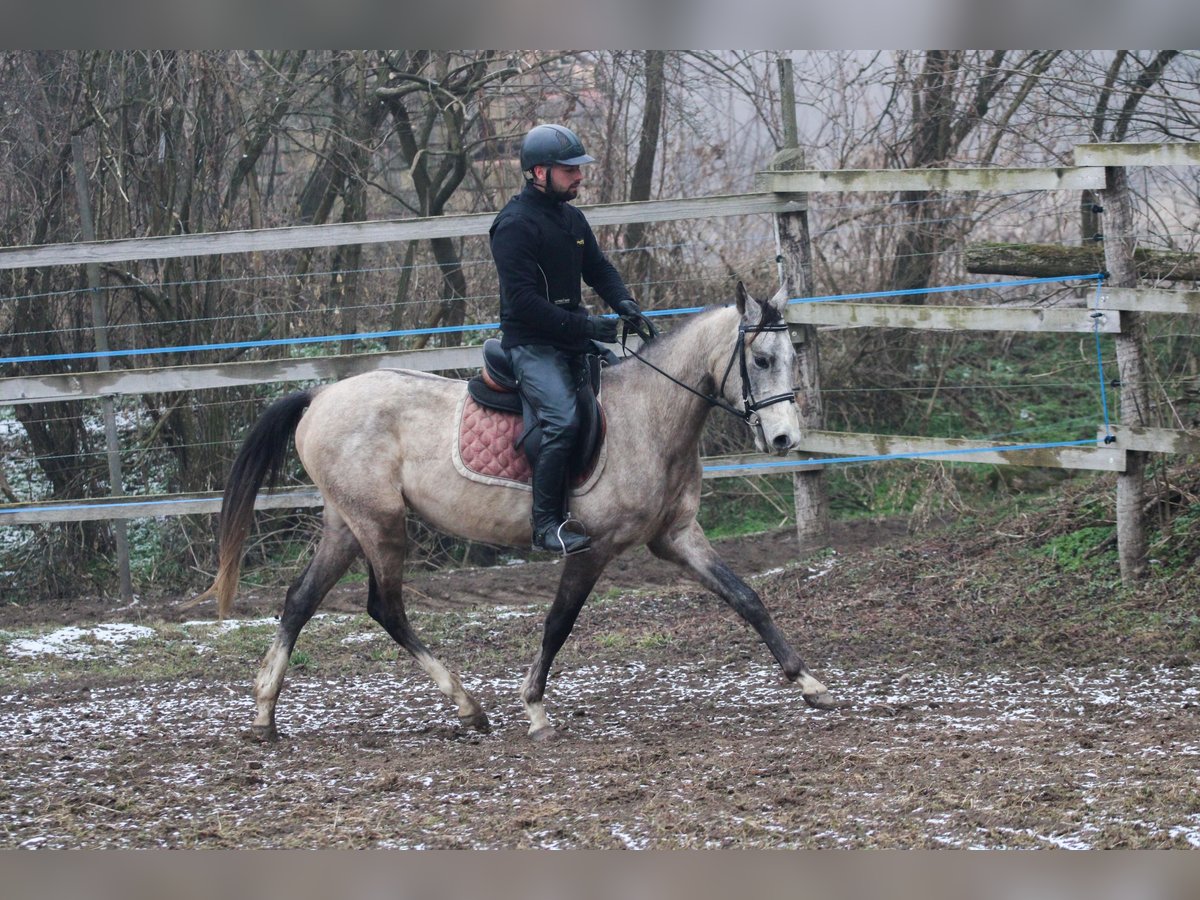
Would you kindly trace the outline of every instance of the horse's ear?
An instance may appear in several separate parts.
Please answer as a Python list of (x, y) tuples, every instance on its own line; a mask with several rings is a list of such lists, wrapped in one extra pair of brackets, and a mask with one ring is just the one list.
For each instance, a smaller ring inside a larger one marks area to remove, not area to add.
[(777, 312), (782, 315), (787, 306), (789, 297), (786, 288), (781, 287), (773, 297), (768, 302), (771, 307)]
[(736, 303), (739, 314), (744, 317), (746, 313), (747, 303), (750, 298), (744, 286), (743, 282), (739, 280), (736, 285)]

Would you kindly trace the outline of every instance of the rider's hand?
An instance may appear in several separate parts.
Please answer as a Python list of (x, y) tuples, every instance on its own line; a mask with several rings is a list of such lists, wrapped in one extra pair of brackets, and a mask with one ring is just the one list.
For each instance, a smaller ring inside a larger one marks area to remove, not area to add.
[(589, 316), (585, 324), (585, 333), (588, 338), (603, 343), (615, 343), (617, 339), (618, 325), (617, 320), (598, 316)]
[(644, 315), (636, 301), (630, 297), (617, 303), (615, 310), (628, 327), (639, 335), (645, 341), (650, 341), (658, 337), (658, 331), (648, 317)]

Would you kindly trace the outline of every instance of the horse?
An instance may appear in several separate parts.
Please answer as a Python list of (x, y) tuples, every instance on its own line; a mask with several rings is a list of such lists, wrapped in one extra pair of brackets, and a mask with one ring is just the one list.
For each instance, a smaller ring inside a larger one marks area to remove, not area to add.
[[(414, 370), (375, 370), (285, 396), (268, 407), (251, 429), (234, 460), (224, 493), (218, 532), (218, 570), (212, 586), (196, 600), (215, 595), (220, 618), (230, 615), (245, 541), (253, 517), (255, 497), (268, 478), (274, 484), (293, 436), (299, 459), (325, 501), (321, 537), (311, 561), (287, 591), (277, 631), (254, 681), (256, 714), (248, 735), (262, 741), (278, 741), (275, 710), (296, 638), (328, 593), (358, 556), (365, 557), (368, 569), (367, 612), (418, 663), (456, 707), (461, 727), (491, 731), (481, 704), (415, 634), (407, 618), (402, 593), (407, 514), (414, 513), (438, 530), (470, 540), (514, 547), (529, 547), (531, 496), (527, 489), (470, 480), (454, 467), (455, 412), (468, 383)], [(699, 446), (703, 425), (714, 406), (735, 413), (751, 427), (758, 452), (786, 455), (802, 436), (794, 386), (795, 354), (782, 313), (787, 299), (782, 290), (769, 301), (754, 299), (738, 281), (734, 304), (705, 309), (666, 335), (646, 344), (604, 371), (603, 398), (607, 423), (604, 466), (584, 491), (575, 491), (570, 511), (592, 534), (591, 551), (565, 557), (557, 592), (544, 620), (541, 645), (519, 690), (532, 740), (556, 736), (544, 704), (548, 673), (598, 578), (611, 559), (642, 544), (717, 595), (755, 630), (809, 706), (825, 710), (837, 705), (772, 619), (758, 594), (721, 560), (697, 522), (702, 474)]]

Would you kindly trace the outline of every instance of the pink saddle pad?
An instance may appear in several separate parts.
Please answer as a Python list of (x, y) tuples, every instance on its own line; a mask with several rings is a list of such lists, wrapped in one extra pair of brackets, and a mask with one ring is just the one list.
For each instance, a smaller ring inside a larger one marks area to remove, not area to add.
[(521, 416), (484, 407), (468, 396), (465, 401), (459, 427), (459, 456), (469, 470), (483, 476), (506, 479), (527, 484), (531, 482), (532, 472), (524, 451), (514, 446), (523, 432), (523, 421)]
[[(502, 479), (528, 485), (532, 479), (532, 470), (525, 452), (515, 446), (523, 432), (523, 419), (521, 415), (497, 410), (482, 406), (468, 394), (464, 398), (458, 431), (458, 457), (469, 472), (488, 478)], [(586, 467), (572, 479), (572, 487), (584, 485), (597, 468), (605, 427), (602, 419), (600, 438)]]

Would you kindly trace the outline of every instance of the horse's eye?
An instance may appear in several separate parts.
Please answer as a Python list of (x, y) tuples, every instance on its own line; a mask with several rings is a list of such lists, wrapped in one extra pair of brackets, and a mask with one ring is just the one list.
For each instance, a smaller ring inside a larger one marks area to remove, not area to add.
[(769, 357), (758, 355), (754, 355), (754, 363), (757, 368), (764, 370), (770, 368), (771, 362)]

